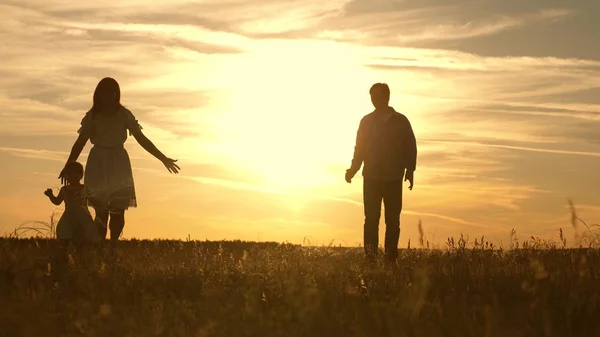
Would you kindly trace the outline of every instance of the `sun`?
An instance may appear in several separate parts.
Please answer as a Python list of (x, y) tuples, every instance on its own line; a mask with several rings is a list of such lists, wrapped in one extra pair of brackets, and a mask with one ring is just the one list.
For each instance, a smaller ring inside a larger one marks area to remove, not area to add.
[(369, 74), (352, 55), (351, 50), (334, 44), (310, 43), (295, 43), (287, 46), (283, 43), (276, 48), (268, 45), (240, 57), (237, 63), (229, 65), (227, 73), (232, 79), (232, 85), (227, 95), (229, 99), (219, 109), (221, 113), (217, 127), (222, 136), (221, 151), (227, 154), (228, 159), (237, 169), (250, 171), (257, 176), (262, 184), (284, 188), (307, 189), (317, 187), (339, 177), (333, 177), (330, 167), (337, 165), (348, 166), (351, 158), (358, 121), (369, 107), (368, 92), (364, 84), (370, 82)]

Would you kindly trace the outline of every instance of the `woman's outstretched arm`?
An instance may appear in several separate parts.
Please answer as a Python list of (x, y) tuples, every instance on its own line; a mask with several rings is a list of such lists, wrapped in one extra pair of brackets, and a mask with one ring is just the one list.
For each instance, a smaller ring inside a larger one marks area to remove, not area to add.
[(168, 170), (172, 173), (177, 173), (180, 171), (180, 167), (176, 164), (177, 160), (174, 160), (165, 156), (143, 133), (140, 128), (132, 130), (132, 134), (136, 140), (147, 152), (151, 154), (163, 163)]

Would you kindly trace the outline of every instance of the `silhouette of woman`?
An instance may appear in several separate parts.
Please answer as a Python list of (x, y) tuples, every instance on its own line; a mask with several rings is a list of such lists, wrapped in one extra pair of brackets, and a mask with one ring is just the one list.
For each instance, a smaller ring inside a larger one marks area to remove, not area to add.
[[(175, 160), (169, 158), (159, 151), (151, 141), (142, 133), (141, 128), (133, 114), (120, 103), (120, 87), (116, 80), (107, 77), (101, 80), (94, 91), (92, 107), (81, 121), (81, 127), (78, 131), (79, 135), (73, 146), (65, 167), (70, 163), (77, 160), (89, 139), (93, 145), (88, 157), (84, 179), (84, 183), (89, 203), (95, 210), (95, 223), (101, 238), (105, 238), (109, 227), (111, 243), (115, 244), (120, 236), (125, 224), (124, 213), (130, 207), (137, 207), (132, 168), (128, 154), (123, 145), (128, 136), (127, 131), (132, 135), (143, 148), (162, 162), (170, 173), (177, 173), (180, 169)], [(65, 185), (66, 172), (64, 168), (58, 176)]]

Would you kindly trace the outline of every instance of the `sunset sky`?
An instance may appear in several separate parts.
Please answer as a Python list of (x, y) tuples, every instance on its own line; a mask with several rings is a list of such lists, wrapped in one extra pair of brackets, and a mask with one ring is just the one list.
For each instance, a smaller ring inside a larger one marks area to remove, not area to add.
[[(362, 116), (372, 111), (368, 91), (373, 82), (388, 82), (392, 92), (390, 105), (410, 119), (417, 138), (419, 152), (413, 192), (405, 186), (400, 247), (418, 240), (417, 222), (421, 219), (428, 239), (440, 245), (450, 236), (485, 237), (507, 246), (512, 227), (523, 238), (532, 235), (556, 239), (560, 226), (572, 237), (566, 200), (572, 197), (584, 219), (591, 223), (600, 222), (600, 49), (600, 3), (596, 0), (479, 0), (400, 0), (308, 1), (259, 0), (163, 1), (137, 0), (78, 1), (66, 0), (0, 0), (0, 161), (0, 235), (29, 220), (48, 220), (55, 208), (43, 194), (44, 188), (60, 188), (58, 175), (77, 136), (80, 120), (91, 105), (93, 91), (100, 78), (111, 76), (121, 83), (122, 103), (135, 114), (148, 137), (168, 156), (178, 159), (183, 172), (173, 176), (131, 138), (125, 144), (132, 158), (139, 207), (128, 212), (124, 237), (265, 240), (351, 245), (362, 244), (362, 178), (358, 175), (350, 186), (344, 182), (344, 171), (350, 164), (357, 127)], [(89, 143), (79, 161), (85, 164)]]

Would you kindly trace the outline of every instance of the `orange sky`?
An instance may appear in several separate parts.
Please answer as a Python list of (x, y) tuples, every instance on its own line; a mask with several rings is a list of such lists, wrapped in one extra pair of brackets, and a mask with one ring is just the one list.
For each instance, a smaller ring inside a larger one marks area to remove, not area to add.
[(133, 162), (139, 207), (128, 212), (124, 237), (265, 240), (359, 245), (362, 240), (362, 178), (348, 185), (342, 177), (351, 160), (358, 120), (372, 109), (367, 91), (374, 82), (387, 82), (392, 89), (391, 105), (411, 119), (420, 149), (413, 192), (405, 189), (400, 246), (418, 238), (417, 223), (422, 220), (428, 239), (438, 244), (461, 233), (506, 244), (512, 227), (524, 238), (530, 235), (554, 238), (562, 226), (571, 235), (566, 199), (572, 197), (586, 220), (592, 223), (600, 218), (598, 163), (600, 154), (600, 48), (595, 37), (600, 20), (600, 5), (594, 1), (458, 1), (449, 5), (443, 0), (412, 1), (336, 0), (324, 2), (257, 0), (253, 1), (185, 1), (155, 2), (147, 0), (91, 1), (0, 0), (0, 9), (5, 18), (0, 24), (0, 105), (0, 178), (3, 189), (0, 193), (0, 233), (7, 233), (26, 220), (46, 220), (56, 208), (42, 194), (46, 187), (60, 188), (56, 178), (66, 158), (98, 80), (109, 75), (121, 83), (122, 103), (136, 115), (149, 138), (168, 156), (179, 159), (183, 172), (174, 177), (130, 139), (126, 145)]

